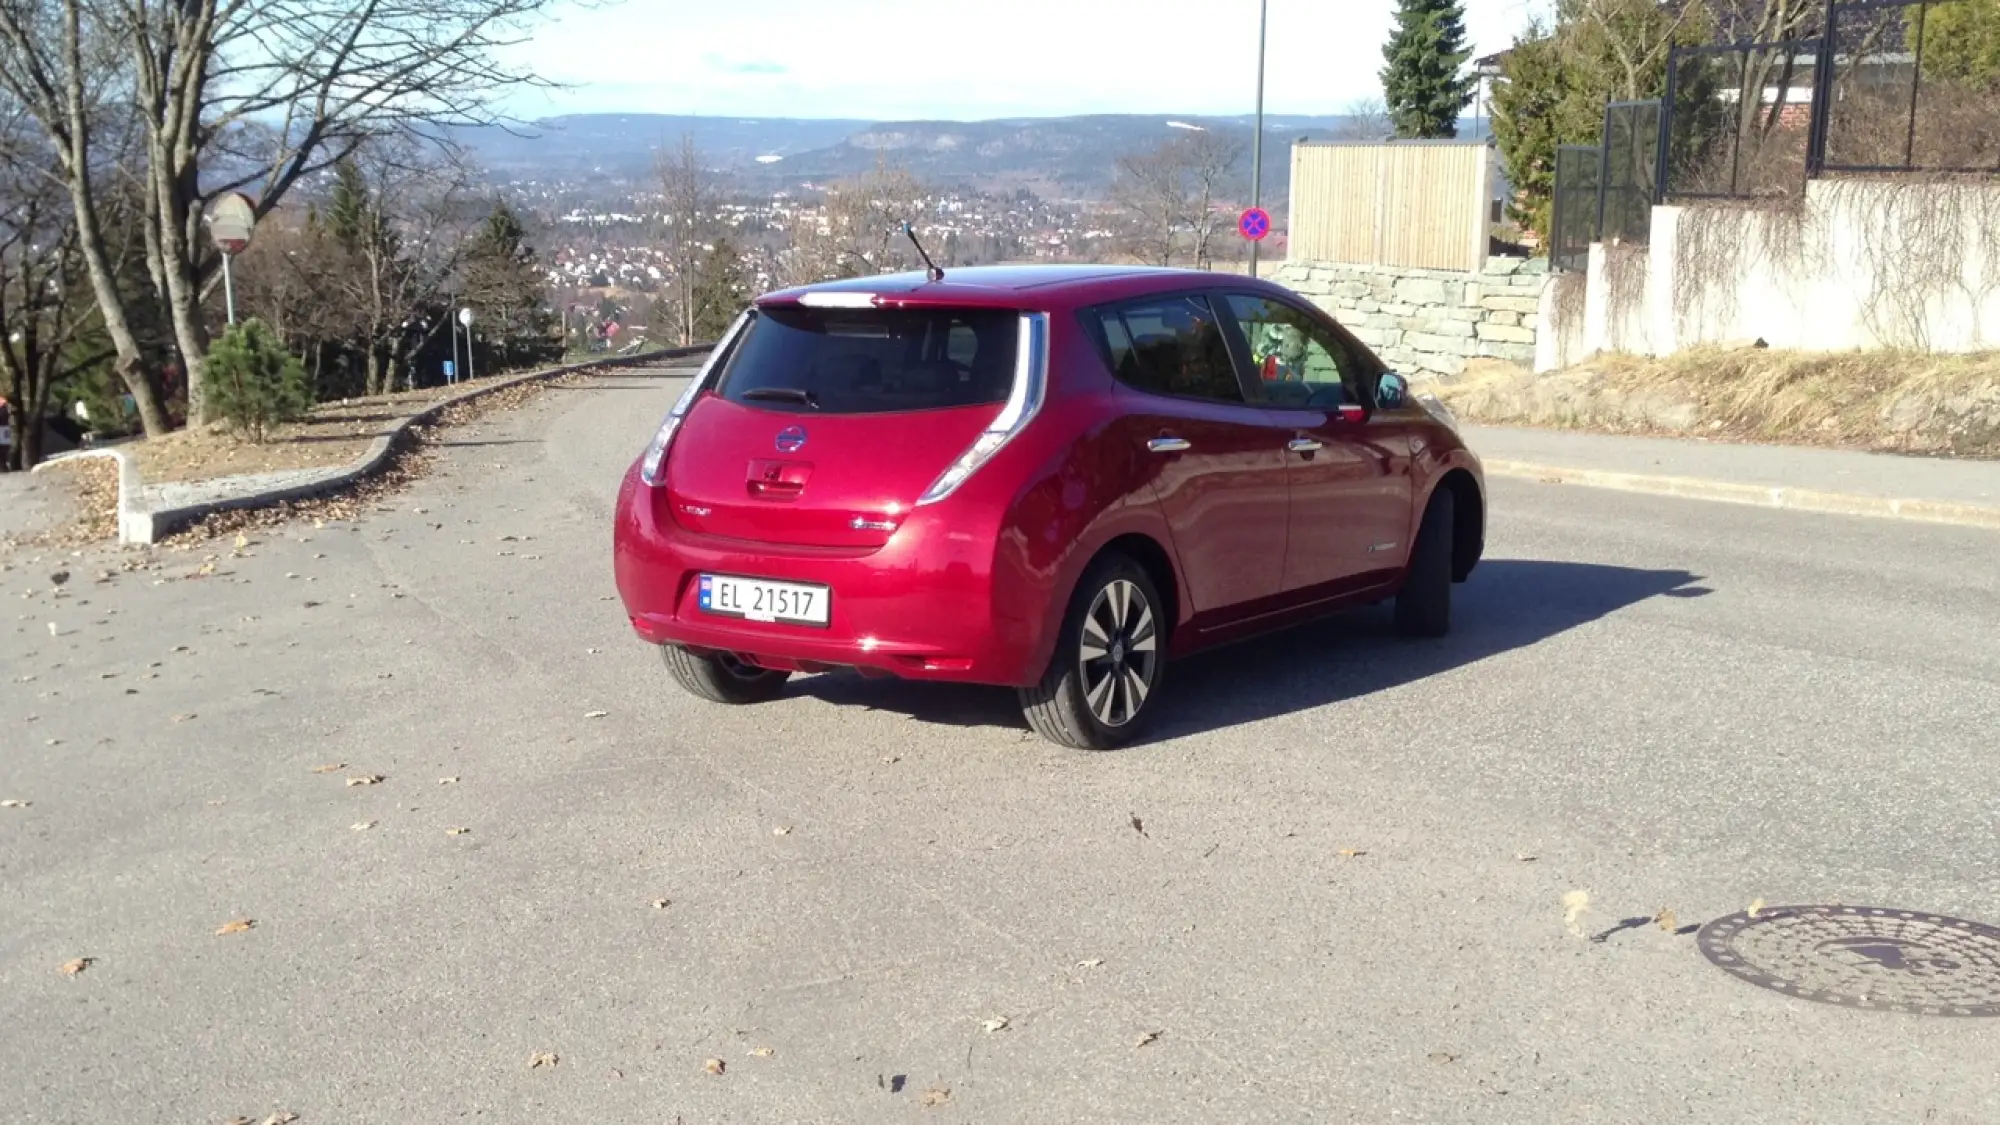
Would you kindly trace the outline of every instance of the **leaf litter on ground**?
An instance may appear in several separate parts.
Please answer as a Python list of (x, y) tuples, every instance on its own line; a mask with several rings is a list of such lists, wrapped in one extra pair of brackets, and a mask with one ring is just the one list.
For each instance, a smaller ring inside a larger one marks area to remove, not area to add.
[(216, 936), (246, 932), (256, 927), (255, 919), (241, 918), (228, 921), (214, 932)]
[(96, 960), (92, 957), (79, 957), (63, 963), (58, 970), (65, 975), (73, 976), (78, 975), (87, 970)]

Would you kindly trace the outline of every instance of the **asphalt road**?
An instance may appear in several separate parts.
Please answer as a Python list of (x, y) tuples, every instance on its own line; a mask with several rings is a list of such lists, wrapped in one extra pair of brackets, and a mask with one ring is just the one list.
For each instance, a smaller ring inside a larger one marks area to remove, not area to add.
[[(1067, 753), (1030, 737), (1005, 693), (816, 677), (766, 708), (721, 711), (682, 697), (622, 620), (608, 572), (608, 515), (616, 484), (679, 384), (625, 375), (453, 434), (442, 471), (358, 522), (256, 534), (240, 559), (227, 540), (98, 584), (96, 558), (69, 559), (65, 597), (51, 595), (52, 559), (9, 558), (0, 631), (0, 800), (0, 877), (0, 1121), (210, 1122), (291, 1112), (302, 1122), (434, 1122), (1991, 1122), (2000, 1118), (2000, 1019), (1938, 1018), (1810, 1003), (1740, 983), (1650, 918), (1667, 907), (1682, 928), (1766, 902), (1891, 905), (2000, 923), (2000, 535), (1495, 480), (1490, 558), (1461, 593), (1455, 635), (1441, 643), (1399, 642), (1379, 610), (1175, 667), (1160, 738), (1110, 755)], [(1589, 908), (1566, 923), (1565, 896), (1581, 890)]]

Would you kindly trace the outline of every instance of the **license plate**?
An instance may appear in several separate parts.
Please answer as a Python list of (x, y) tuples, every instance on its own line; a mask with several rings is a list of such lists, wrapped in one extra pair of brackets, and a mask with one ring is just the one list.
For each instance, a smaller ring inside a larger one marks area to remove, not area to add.
[(830, 589), (826, 587), (717, 575), (700, 575), (699, 580), (699, 606), (706, 613), (768, 623), (792, 623), (826, 627), (830, 621)]

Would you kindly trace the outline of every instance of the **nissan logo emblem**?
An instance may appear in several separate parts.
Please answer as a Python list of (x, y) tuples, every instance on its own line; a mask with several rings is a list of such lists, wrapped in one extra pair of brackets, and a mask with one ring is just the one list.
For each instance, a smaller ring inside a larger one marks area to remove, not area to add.
[(793, 453), (799, 451), (806, 444), (807, 436), (806, 432), (802, 427), (792, 426), (782, 430), (776, 435), (775, 446), (778, 451), (784, 453)]

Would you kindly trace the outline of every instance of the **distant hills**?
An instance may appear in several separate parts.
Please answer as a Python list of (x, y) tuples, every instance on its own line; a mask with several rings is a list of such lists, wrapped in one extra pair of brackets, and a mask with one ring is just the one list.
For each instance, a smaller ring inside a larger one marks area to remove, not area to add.
[[(652, 179), (656, 151), (690, 134), (706, 162), (746, 188), (771, 188), (837, 179), (870, 171), (881, 161), (907, 170), (925, 181), (993, 190), (1028, 188), (1050, 198), (1100, 198), (1112, 183), (1117, 155), (1146, 150), (1178, 134), (1197, 129), (1236, 132), (1247, 144), (1255, 125), (1252, 116), (1100, 115), (972, 121), (877, 122), (851, 119), (743, 118), (641, 114), (593, 114), (556, 117), (513, 131), (491, 128), (463, 131), (458, 136), (496, 179), (571, 182), (640, 182)], [(1349, 132), (1349, 119), (1337, 116), (1269, 115), (1266, 119), (1266, 185), (1274, 200), (1284, 194), (1289, 168), (1289, 144), (1298, 138), (1327, 139)]]

